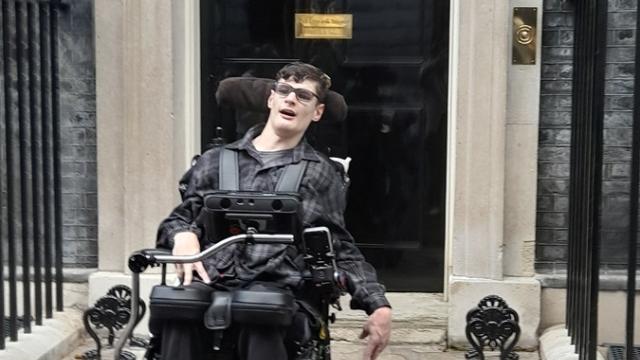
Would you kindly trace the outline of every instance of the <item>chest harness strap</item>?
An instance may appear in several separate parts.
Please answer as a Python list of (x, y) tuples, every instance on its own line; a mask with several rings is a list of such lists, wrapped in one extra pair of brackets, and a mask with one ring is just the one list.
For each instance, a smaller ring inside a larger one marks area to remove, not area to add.
[[(239, 178), (238, 155), (236, 151), (222, 147), (220, 152), (219, 169), (219, 189), (224, 190), (235, 191), (240, 190), (239, 185), (240, 183)], [(298, 192), (305, 171), (309, 160), (301, 160), (300, 162), (287, 165), (280, 176), (274, 190), (277, 192)]]

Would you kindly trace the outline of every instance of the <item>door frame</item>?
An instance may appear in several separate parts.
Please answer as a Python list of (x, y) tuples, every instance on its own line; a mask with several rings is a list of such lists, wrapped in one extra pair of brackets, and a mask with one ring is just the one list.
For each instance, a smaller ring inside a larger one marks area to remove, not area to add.
[[(511, 10), (515, 6), (529, 6), (538, 8), (538, 24), (542, 23), (542, 0), (451, 0), (448, 133), (447, 211), (445, 246), (445, 292), (450, 304), (448, 334), (450, 346), (467, 344), (464, 329), (466, 312), (477, 305), (480, 295), (495, 293), (508, 300), (508, 304), (522, 313), (520, 347), (535, 346), (540, 315), (540, 283), (534, 278), (535, 221), (540, 65), (510, 65)], [(112, 272), (115, 280), (127, 272), (126, 259), (131, 250), (149, 247), (159, 220), (178, 198), (175, 186), (178, 177), (189, 164), (189, 157), (200, 149), (198, 132), (200, 117), (192, 115), (199, 110), (199, 66), (198, 0), (186, 0), (145, 2), (97, 0), (95, 4), (96, 64), (96, 88), (98, 127), (99, 270)], [(90, 296), (105, 293), (97, 291), (106, 281), (90, 279)], [(194, 90), (180, 92), (177, 83)], [(177, 127), (182, 135), (174, 136)]]
[[(510, 10), (515, 5), (537, 7), (542, 15), (542, 0), (513, 0), (509, 2), (486, 0), (451, 0), (448, 118), (447, 171), (447, 190), (445, 230), (445, 265), (444, 292), (448, 296), (450, 279), (455, 276), (500, 280), (507, 276), (533, 276), (535, 233), (535, 202), (540, 64), (527, 68), (509, 64)], [(174, 77), (176, 102), (183, 105), (181, 120), (175, 124), (176, 130), (184, 132), (188, 150), (181, 154), (186, 167), (191, 159), (188, 155), (196, 153), (200, 147), (200, 116), (199, 1), (179, 0), (173, 4), (174, 42)], [(517, 91), (510, 91), (511, 87), (517, 85)], [(517, 157), (518, 163), (509, 160)], [(474, 178), (487, 181), (470, 181)]]

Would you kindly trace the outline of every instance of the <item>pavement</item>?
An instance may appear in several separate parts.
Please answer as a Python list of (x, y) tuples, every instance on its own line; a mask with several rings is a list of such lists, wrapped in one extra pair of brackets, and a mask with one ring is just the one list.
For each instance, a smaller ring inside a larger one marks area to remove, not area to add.
[[(465, 359), (465, 352), (452, 350), (448, 351), (439, 351), (422, 346), (410, 345), (389, 345), (378, 359), (381, 360), (442, 360)], [(364, 343), (360, 343), (337, 341), (332, 344), (332, 360), (344, 360), (361, 359), (364, 347)], [(78, 347), (60, 360), (75, 360), (82, 359), (81, 355), (89, 350), (95, 349), (95, 343), (89, 338), (84, 338), (81, 342)], [(540, 360), (537, 352), (518, 352), (519, 360)], [(144, 349), (128, 347), (125, 349), (135, 355), (137, 360), (143, 359)], [(101, 352), (102, 359), (113, 359), (113, 350), (108, 348)], [(485, 359), (499, 359), (499, 353), (495, 352), (487, 352)]]

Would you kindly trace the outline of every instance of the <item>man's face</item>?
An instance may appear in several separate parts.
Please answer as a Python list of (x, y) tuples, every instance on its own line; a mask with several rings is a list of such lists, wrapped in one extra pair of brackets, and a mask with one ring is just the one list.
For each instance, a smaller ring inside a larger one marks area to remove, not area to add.
[[(310, 100), (298, 95), (292, 90), (288, 95), (283, 95), (282, 91), (278, 92), (271, 90), (271, 94), (268, 99), (268, 106), (270, 109), (269, 122), (271, 127), (282, 137), (292, 137), (300, 135), (304, 133), (312, 121), (319, 121), (324, 109), (324, 104), (319, 103), (319, 99), (313, 95)], [(299, 83), (292, 80), (286, 80), (282, 79), (277, 82), (285, 84), (295, 89), (304, 89), (317, 95), (316, 83), (309, 80), (305, 80)], [(287, 86), (280, 86), (286, 90)]]

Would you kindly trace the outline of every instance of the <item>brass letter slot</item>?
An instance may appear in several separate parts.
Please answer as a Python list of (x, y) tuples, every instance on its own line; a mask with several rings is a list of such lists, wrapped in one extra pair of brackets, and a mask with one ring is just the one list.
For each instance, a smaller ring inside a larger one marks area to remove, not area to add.
[(515, 7), (513, 10), (513, 17), (512, 64), (531, 65), (536, 64), (536, 51), (537, 15), (537, 8), (533, 7)]
[(352, 14), (308, 14), (295, 14), (295, 39), (352, 39)]

